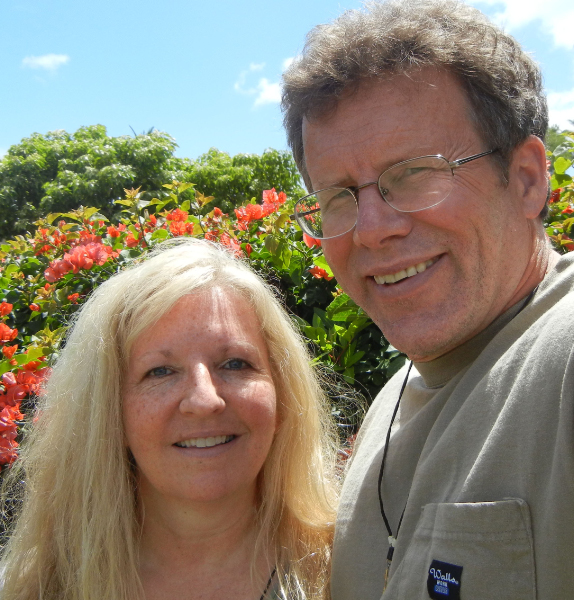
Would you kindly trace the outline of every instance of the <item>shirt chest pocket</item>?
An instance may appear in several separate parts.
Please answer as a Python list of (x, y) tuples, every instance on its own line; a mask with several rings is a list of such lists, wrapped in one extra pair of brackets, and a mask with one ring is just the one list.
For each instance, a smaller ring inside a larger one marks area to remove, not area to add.
[(535, 572), (530, 514), (528, 505), (521, 499), (508, 499), (496, 502), (428, 504), (424, 507), (414, 535), (404, 558), (391, 579), (387, 597), (399, 600), (425, 600), (438, 598), (448, 600), (536, 600)]

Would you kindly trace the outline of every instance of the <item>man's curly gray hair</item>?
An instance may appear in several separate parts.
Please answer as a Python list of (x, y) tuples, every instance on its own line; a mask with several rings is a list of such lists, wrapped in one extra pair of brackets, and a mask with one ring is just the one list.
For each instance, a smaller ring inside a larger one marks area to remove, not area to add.
[(445, 70), (456, 76), (466, 91), (477, 132), (489, 148), (498, 148), (497, 159), (506, 177), (511, 151), (533, 133), (544, 141), (548, 123), (547, 107), (539, 68), (514, 39), (492, 23), (478, 10), (455, 0), (393, 0), (386, 2), (370, 2), (361, 10), (347, 11), (332, 23), (315, 27), (308, 35), (303, 52), (284, 73), (282, 106), (289, 145), (306, 184), (311, 186), (306, 170), (301, 126), (305, 118), (322, 118), (335, 109), (342, 95), (355, 90), (365, 81), (385, 78), (427, 67)]

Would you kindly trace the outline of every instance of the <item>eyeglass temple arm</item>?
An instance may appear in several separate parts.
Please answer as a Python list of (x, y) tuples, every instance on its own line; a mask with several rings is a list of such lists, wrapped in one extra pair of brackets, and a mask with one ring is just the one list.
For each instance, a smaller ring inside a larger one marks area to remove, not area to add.
[(304, 217), (306, 216), (320, 211), (320, 208), (316, 208), (306, 211), (299, 212), (296, 214), (291, 214), (289, 218), (291, 219), (295, 219), (298, 217), (296, 216)]
[(451, 168), (456, 167), (477, 159), (494, 153), (500, 150), (497, 148), (492, 150), (487, 151), (474, 155), (464, 158), (455, 160), (449, 163)]

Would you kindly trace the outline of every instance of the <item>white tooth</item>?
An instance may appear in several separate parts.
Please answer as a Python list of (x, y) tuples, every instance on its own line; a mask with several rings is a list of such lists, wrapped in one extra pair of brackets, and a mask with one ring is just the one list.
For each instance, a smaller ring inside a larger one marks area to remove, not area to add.
[(196, 442), (195, 446), (198, 447), (202, 448), (206, 446), (206, 442), (205, 438), (198, 438), (196, 441)]
[(382, 276), (374, 276), (374, 279), (376, 283), (380, 285), (385, 283), (385, 278)]
[(205, 440), (205, 446), (207, 447), (211, 447), (217, 444), (216, 439), (217, 438), (211, 437), (210, 437)]
[(392, 273), (391, 275), (387, 275), (383, 278), (385, 279), (385, 283), (394, 283), (395, 281), (395, 277)]
[(406, 270), (406, 272), (408, 277), (411, 277), (417, 274), (417, 270), (416, 267), (412, 266)]
[(394, 275), (395, 281), (396, 282), (397, 282), (405, 278), (407, 278), (407, 274), (406, 270), (402, 270), (400, 271)]
[(431, 266), (434, 262), (432, 259), (430, 259), (425, 262), (425, 265), (427, 268)]
[(417, 272), (420, 273), (426, 270), (426, 264), (422, 262), (416, 265), (416, 267), (415, 267)]

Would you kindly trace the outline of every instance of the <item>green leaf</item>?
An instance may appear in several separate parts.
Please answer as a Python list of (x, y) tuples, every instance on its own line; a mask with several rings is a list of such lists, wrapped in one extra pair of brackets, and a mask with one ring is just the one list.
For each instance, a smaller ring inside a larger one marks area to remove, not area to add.
[(4, 273), (6, 276), (10, 275), (15, 272), (18, 272), (19, 270), (19, 266), (13, 263), (11, 264), (10, 264), (5, 268)]
[(279, 245), (279, 243), (276, 238), (273, 234), (268, 234), (265, 238), (264, 244), (267, 249), (273, 254), (275, 253)]
[(573, 162), (563, 157), (558, 157), (553, 164), (554, 170), (556, 174), (565, 174), (572, 164)]
[(8, 360), (4, 360), (0, 361), (0, 375), (2, 375), (7, 372), (11, 370), (12, 368)]
[(96, 207), (89, 207), (84, 210), (83, 217), (86, 221), (91, 219), (89, 218), (96, 214), (97, 214), (99, 209)]
[(141, 211), (143, 208), (147, 207), (150, 203), (150, 201), (138, 199), (136, 203), (136, 208)]
[(50, 224), (51, 224), (57, 219), (61, 216), (62, 216), (61, 213), (50, 213), (45, 217), (45, 221)]
[(155, 231), (151, 234), (151, 239), (154, 240), (160, 239), (161, 240), (165, 239), (169, 237), (169, 233), (167, 230), (163, 229), (159, 229)]

